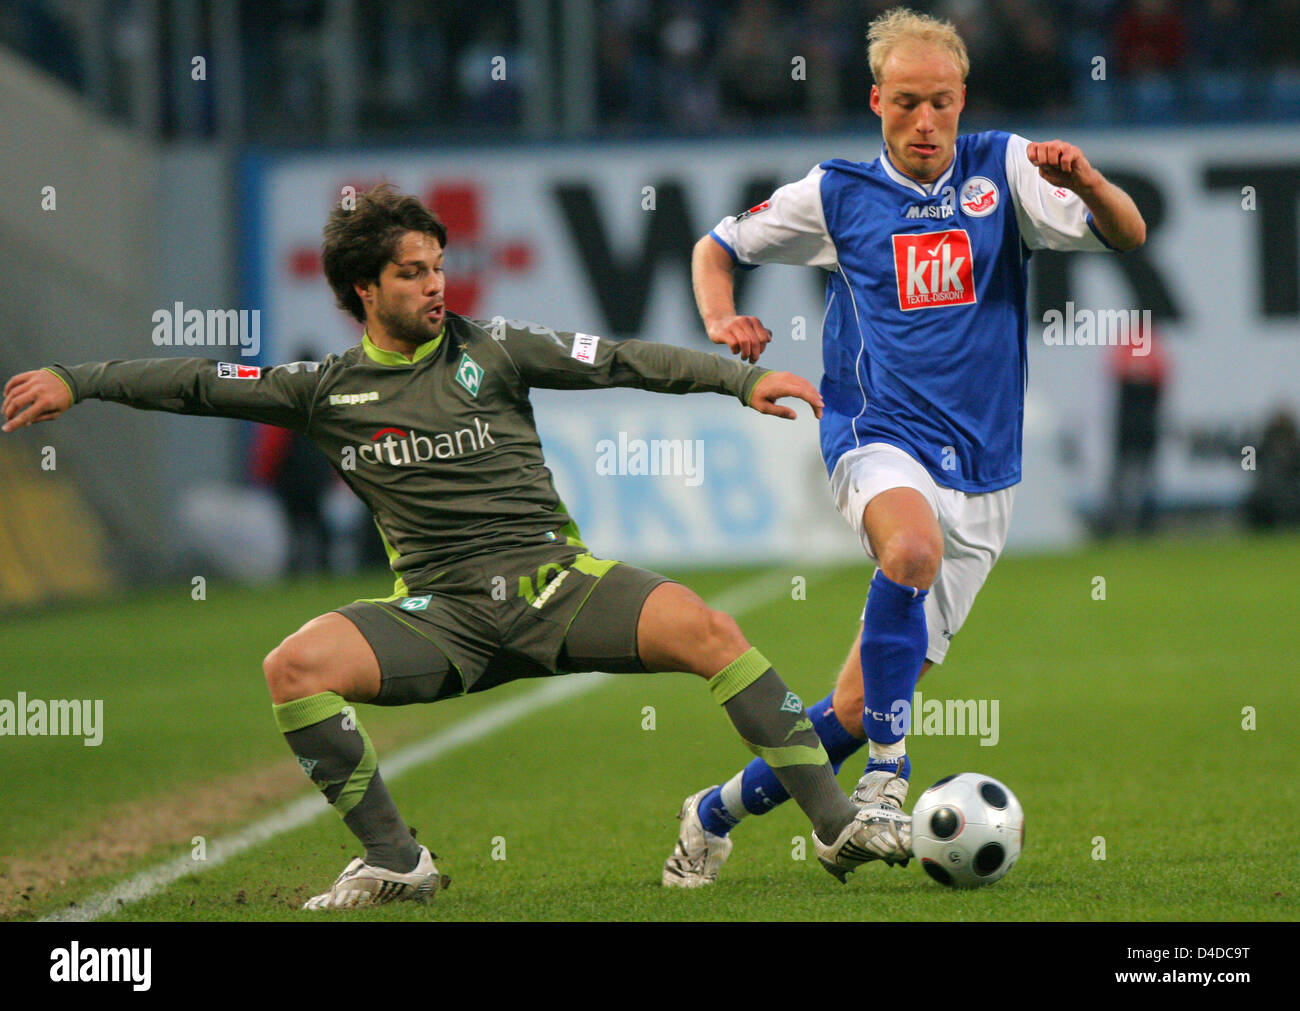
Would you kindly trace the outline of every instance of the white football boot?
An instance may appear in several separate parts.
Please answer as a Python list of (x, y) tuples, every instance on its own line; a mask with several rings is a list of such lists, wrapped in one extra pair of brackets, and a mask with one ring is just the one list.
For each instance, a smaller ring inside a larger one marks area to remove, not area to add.
[(433, 856), (426, 847), (420, 846), (420, 856), (416, 867), (408, 873), (400, 873), (366, 864), (360, 857), (350, 862), (328, 891), (309, 899), (302, 908), (314, 910), (354, 908), (398, 901), (425, 902), (450, 885), (450, 878), (439, 873), (433, 861)]
[(874, 802), (860, 808), (854, 820), (844, 828), (837, 839), (830, 845), (823, 843), (814, 831), (812, 836), (817, 854), (822, 865), (843, 884), (847, 875), (863, 863), (880, 859), (889, 865), (899, 864), (905, 866), (911, 856), (911, 817), (889, 803)]
[(873, 803), (886, 803), (901, 811), (907, 796), (909, 781), (900, 775), (901, 769), (892, 773), (887, 771), (874, 771), (865, 773), (860, 779), (850, 799), (857, 807), (864, 807)]
[(662, 875), (662, 885), (666, 887), (696, 888), (712, 884), (717, 878), (719, 870), (728, 858), (733, 844), (729, 837), (714, 835), (705, 829), (699, 817), (698, 806), (703, 797), (717, 787), (712, 785), (685, 799), (678, 816), (682, 824), (674, 852), (665, 863)]

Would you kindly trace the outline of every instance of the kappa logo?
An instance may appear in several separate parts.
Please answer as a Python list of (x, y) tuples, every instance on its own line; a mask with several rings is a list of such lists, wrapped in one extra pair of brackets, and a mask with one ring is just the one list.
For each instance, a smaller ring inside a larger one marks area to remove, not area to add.
[(972, 249), (969, 234), (963, 228), (916, 234), (896, 234), (892, 235), (899, 305), (900, 310), (906, 312), (920, 309), (972, 304), (976, 302), (973, 274)]
[(972, 217), (983, 217), (989, 215), (997, 208), (999, 201), (999, 190), (988, 177), (976, 176), (968, 179), (960, 189), (960, 203), (966, 215)]
[(803, 705), (800, 698), (793, 691), (788, 691), (784, 700), (778, 710), (798, 714), (803, 711)]
[(405, 598), (399, 605), (400, 609), (407, 611), (426, 611), (431, 601), (431, 595), (422, 595), (424, 596), (409, 597)]
[(331, 394), (328, 399), (329, 406), (347, 406), (363, 404), (377, 401), (381, 398), (377, 391), (369, 391), (362, 393), (340, 394)]
[(466, 353), (464, 353), (456, 373), (456, 381), (474, 397), (477, 397), (485, 371)]
[(554, 594), (561, 584), (569, 574), (571, 570), (565, 569), (558, 574), (545, 588), (530, 605), (536, 609), (541, 609)]

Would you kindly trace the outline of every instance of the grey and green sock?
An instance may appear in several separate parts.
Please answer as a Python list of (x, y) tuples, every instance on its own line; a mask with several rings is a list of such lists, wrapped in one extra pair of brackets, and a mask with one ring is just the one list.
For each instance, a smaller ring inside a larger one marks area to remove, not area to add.
[(767, 763), (783, 787), (809, 818), (820, 840), (831, 843), (856, 816), (856, 809), (839, 786), (818, 735), (798, 696), (791, 692), (763, 655), (752, 647), (708, 681), (711, 692), (724, 709), (749, 749)]
[(365, 847), (365, 863), (401, 873), (410, 872), (418, 863), (420, 851), (379, 774), (376, 753), (367, 734), (351, 709), (344, 713), (345, 700), (334, 692), (324, 692), (273, 706), (275, 718), (298, 762)]

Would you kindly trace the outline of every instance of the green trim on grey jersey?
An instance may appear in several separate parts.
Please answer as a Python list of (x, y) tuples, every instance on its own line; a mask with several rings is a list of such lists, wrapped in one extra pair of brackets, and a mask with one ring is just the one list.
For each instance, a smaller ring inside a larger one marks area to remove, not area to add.
[(397, 352), (379, 348), (371, 341), (367, 332), (363, 332), (361, 345), (364, 352), (369, 359), (378, 364), (393, 367), (408, 367), (419, 362), (435, 351), (443, 339), (444, 334), (440, 334), (435, 338), (419, 346), (413, 357), (409, 359)]
[[(298, 362), (250, 371), (249, 378), (233, 378), (213, 360), (169, 358), (53, 366), (78, 401), (92, 398), (184, 414), (237, 418), (295, 429), (312, 440), (375, 516), (398, 580), (396, 596), (418, 593), (437, 577), (439, 589), (455, 592), (458, 577), (471, 560), (552, 542), (582, 544), (578, 529), (555, 490), (534, 421), (529, 392), (533, 387), (576, 390), (630, 387), (663, 393), (724, 392), (745, 403), (764, 370), (708, 352), (637, 340), (616, 341), (520, 323), (490, 324), (449, 313), (443, 335), (419, 347), (413, 361), (360, 343), (321, 362)], [(473, 393), (455, 377), (466, 354), (482, 370)]]

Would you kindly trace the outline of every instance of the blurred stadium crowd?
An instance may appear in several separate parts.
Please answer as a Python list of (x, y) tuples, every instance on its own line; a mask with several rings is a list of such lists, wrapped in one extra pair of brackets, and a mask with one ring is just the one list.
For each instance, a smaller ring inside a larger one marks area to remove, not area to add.
[[(896, 0), (546, 0), (479, 4), (397, 0), (0, 0), (0, 40), (87, 96), (94, 105), (156, 137), (223, 136), (256, 141), (395, 139), (418, 129), (462, 135), (507, 134), (594, 136), (851, 129), (866, 121), (865, 25)], [(1086, 124), (1300, 119), (1300, 0), (913, 0), (911, 7), (952, 19), (968, 43), (972, 59), (967, 129), (991, 122)], [(188, 89), (198, 55), (215, 88)]]

